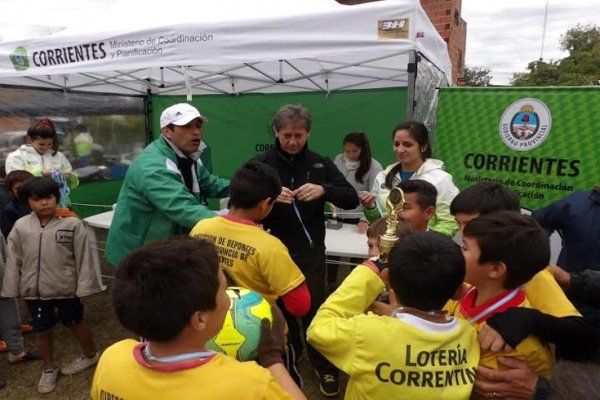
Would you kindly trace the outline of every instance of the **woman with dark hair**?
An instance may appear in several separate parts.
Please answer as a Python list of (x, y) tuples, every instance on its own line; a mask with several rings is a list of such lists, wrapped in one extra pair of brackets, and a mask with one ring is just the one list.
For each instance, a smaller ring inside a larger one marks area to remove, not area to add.
[[(334, 163), (347, 180), (354, 188), (358, 193), (370, 190), (373, 186), (377, 174), (383, 170), (381, 164), (376, 160), (372, 158), (368, 138), (366, 132), (353, 132), (346, 135), (343, 140), (344, 153), (337, 155), (334, 161)], [(337, 214), (341, 221), (356, 224), (359, 233), (365, 233), (368, 226), (368, 222), (363, 215), (363, 206), (360, 204), (357, 208), (349, 210), (340, 210)]]
[(459, 228), (449, 210), (450, 203), (459, 191), (453, 182), (452, 176), (443, 170), (444, 165), (442, 161), (432, 158), (432, 154), (428, 131), (425, 125), (420, 122), (408, 121), (398, 125), (394, 128), (392, 136), (393, 142), (393, 150), (398, 161), (388, 167), (377, 175), (375, 182), (370, 192), (359, 193), (359, 197), (364, 208), (364, 213), (368, 220), (372, 221), (387, 214), (385, 207), (387, 197), (391, 188), (397, 186), (400, 182), (411, 179), (420, 179), (429, 182), (435, 186), (438, 192), (436, 204), (436, 213), (429, 223), (429, 229), (436, 231), (449, 236), (453, 236)]

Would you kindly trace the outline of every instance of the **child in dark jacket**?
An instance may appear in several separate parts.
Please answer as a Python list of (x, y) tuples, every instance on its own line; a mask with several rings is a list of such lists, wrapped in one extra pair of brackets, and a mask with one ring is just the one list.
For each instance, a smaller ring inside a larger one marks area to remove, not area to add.
[(31, 210), (27, 203), (20, 200), (18, 194), (18, 189), (27, 181), (34, 177), (32, 174), (23, 170), (15, 170), (8, 174), (4, 182), (6, 190), (11, 194), (11, 198), (5, 205), (0, 215), (0, 229), (5, 239), (7, 238), (16, 221), (20, 218), (31, 213)]

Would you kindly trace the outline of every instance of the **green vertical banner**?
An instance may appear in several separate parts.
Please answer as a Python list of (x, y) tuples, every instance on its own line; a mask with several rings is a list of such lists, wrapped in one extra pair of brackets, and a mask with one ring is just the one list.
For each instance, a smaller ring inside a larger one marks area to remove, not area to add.
[[(209, 121), (204, 127), (204, 140), (210, 145), (213, 165), (215, 173), (224, 177), (232, 176), (234, 172), (242, 163), (273, 146), (275, 138), (270, 128), (271, 118), (280, 106), (290, 103), (301, 104), (309, 109), (312, 115), (312, 129), (308, 147), (321, 154), (333, 158), (343, 151), (342, 140), (347, 133), (358, 131), (367, 131), (373, 157), (386, 166), (394, 160), (392, 149), (392, 131), (394, 126), (405, 119), (407, 90), (403, 88), (388, 89), (358, 90), (339, 91), (330, 93), (316, 92), (228, 95), (212, 95), (194, 96), (192, 102)], [(187, 101), (185, 96), (154, 96), (151, 98), (152, 110), (153, 133), (156, 138), (160, 131), (159, 120), (162, 110), (174, 104)]]
[(437, 131), (434, 146), (435, 156), (444, 161), (457, 186), (463, 189), (477, 182), (485, 180), (501, 183), (519, 194), (523, 208), (538, 209), (556, 201), (577, 190), (589, 189), (600, 180), (600, 88), (590, 87), (572, 87), (550, 88), (440, 88)]

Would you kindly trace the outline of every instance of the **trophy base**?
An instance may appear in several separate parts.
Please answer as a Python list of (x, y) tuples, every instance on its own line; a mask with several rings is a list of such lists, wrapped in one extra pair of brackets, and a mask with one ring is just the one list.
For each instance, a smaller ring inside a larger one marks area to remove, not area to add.
[(342, 228), (343, 224), (341, 221), (335, 220), (327, 220), (326, 223), (326, 227), (327, 229), (338, 230)]

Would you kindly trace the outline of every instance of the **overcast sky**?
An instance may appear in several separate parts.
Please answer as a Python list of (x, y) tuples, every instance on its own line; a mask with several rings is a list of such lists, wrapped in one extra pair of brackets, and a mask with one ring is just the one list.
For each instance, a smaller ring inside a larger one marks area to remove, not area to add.
[[(466, 65), (470, 67), (485, 67), (492, 70), (493, 84), (508, 84), (513, 72), (526, 72), (527, 63), (539, 59), (541, 51), (546, 0), (462, 0), (462, 17), (467, 22)], [(547, 23), (543, 54), (544, 61), (557, 60), (567, 56), (559, 48), (560, 35), (579, 23), (583, 25), (590, 24), (600, 25), (600, 0), (549, 0)]]

